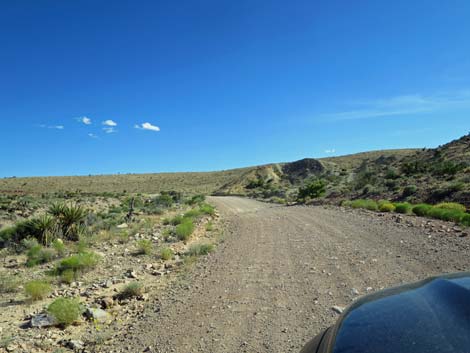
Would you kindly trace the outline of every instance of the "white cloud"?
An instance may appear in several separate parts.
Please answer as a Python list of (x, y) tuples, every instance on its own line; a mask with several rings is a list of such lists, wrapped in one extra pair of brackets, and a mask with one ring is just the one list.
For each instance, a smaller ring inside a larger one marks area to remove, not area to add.
[(81, 122), (86, 125), (91, 125), (92, 123), (91, 119), (85, 116), (84, 117), (80, 117), (76, 119), (80, 122)]
[(117, 123), (112, 120), (108, 119), (108, 120), (102, 122), (102, 124), (108, 126), (113, 127), (117, 126)]
[(334, 149), (328, 149), (324, 151), (325, 153), (330, 154), (334, 153), (337, 151)]
[(138, 129), (142, 129), (146, 130), (155, 131), (157, 132), (160, 131), (160, 128), (157, 126), (151, 124), (151, 123), (146, 122), (139, 125), (137, 123), (134, 127)]
[(115, 133), (117, 130), (113, 127), (104, 127), (103, 129), (106, 133), (110, 134), (111, 133)]
[(419, 94), (409, 95), (404, 95), (372, 100), (358, 100), (349, 104), (355, 107), (353, 109), (327, 114), (323, 114), (322, 117), (329, 121), (352, 120), (375, 118), (379, 118), (395, 116), (416, 114), (433, 112), (448, 109), (470, 107), (470, 91), (460, 91), (451, 93), (443, 93), (432, 95), (423, 95)]
[(98, 136), (92, 133), (88, 133), (88, 136), (92, 138), (98, 138)]
[(52, 129), (63, 130), (65, 127), (62, 125), (48, 125), (42, 124), (40, 125), (39, 126), (39, 127), (44, 128)]

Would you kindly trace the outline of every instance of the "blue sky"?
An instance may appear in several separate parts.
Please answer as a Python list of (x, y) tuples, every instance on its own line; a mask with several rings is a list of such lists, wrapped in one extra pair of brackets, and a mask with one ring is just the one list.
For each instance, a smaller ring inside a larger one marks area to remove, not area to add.
[(118, 1), (54, 1), (0, 1), (0, 149), (1, 153), (0, 176), (101, 174), (110, 173), (218, 170), (265, 163), (344, 154), (367, 150), (409, 147), (433, 147), (469, 133), (470, 122), (470, 0), (283, 1), (271, 0)]

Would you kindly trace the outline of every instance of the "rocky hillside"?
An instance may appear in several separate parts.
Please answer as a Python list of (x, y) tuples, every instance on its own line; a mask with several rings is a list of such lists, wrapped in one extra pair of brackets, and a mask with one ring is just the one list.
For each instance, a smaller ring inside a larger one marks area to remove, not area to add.
[(470, 134), (459, 139), (434, 149), (412, 150), (414, 149), (376, 151), (338, 157), (319, 159), (305, 159), (291, 163), (271, 164), (248, 170), (216, 191), (216, 195), (240, 195), (259, 198), (292, 201), (296, 199), (298, 188), (311, 180), (320, 179), (326, 182), (326, 192), (324, 200), (337, 203), (341, 200), (359, 198), (388, 199), (396, 201), (425, 202), (456, 201), (470, 206)]

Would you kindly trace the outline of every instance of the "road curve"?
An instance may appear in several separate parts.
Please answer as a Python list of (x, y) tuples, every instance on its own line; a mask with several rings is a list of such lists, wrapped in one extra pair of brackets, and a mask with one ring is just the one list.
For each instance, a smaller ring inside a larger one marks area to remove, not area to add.
[(141, 351), (186, 353), (193, 352), (211, 352), (218, 353), (233, 352), (274, 353), (297, 352), (308, 339), (335, 321), (337, 315), (331, 308), (335, 306), (346, 306), (359, 296), (385, 287), (419, 279), (436, 274), (468, 269), (469, 239), (424, 233), (421, 228), (385, 221), (376, 215), (334, 208), (273, 205), (236, 197), (211, 197), (210, 202), (216, 205), (225, 222), (225, 240), (215, 252), (199, 263), (184, 281), (175, 285), (144, 311), (143, 317), (113, 350), (143, 352)]

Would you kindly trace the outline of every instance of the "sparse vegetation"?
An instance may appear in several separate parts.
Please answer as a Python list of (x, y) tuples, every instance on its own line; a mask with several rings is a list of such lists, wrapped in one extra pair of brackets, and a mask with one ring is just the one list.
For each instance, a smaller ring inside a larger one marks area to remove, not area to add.
[(39, 280), (34, 280), (25, 284), (24, 288), (25, 290), (26, 295), (28, 296), (30, 300), (35, 301), (43, 299), (48, 295), (50, 294), (51, 290), (51, 285), (47, 282)]
[(6, 293), (13, 293), (17, 291), (18, 291), (18, 287), (20, 283), (19, 279), (15, 276), (5, 273), (0, 273), (0, 292), (1, 294)]
[(63, 298), (56, 298), (47, 308), (47, 312), (56, 319), (57, 323), (63, 326), (67, 326), (73, 323), (78, 320), (82, 312), (80, 304), (78, 300), (73, 298)]
[(85, 253), (80, 253), (61, 260), (56, 270), (58, 275), (62, 275), (67, 270), (73, 271), (75, 275), (89, 270), (95, 267), (99, 261), (99, 256), (94, 253), (90, 252), (83, 252)]
[(138, 243), (136, 244), (137, 248), (137, 253), (140, 254), (150, 255), (152, 253), (153, 249), (153, 245), (151, 241), (146, 239), (142, 239), (136, 242)]
[(33, 246), (28, 250), (27, 255), (27, 259), (26, 266), (28, 267), (32, 267), (41, 264), (49, 262), (55, 257), (55, 253), (53, 249), (48, 248), (44, 248), (44, 247), (38, 244)]
[(184, 241), (188, 240), (192, 233), (193, 233), (195, 226), (192, 220), (190, 219), (184, 219), (184, 221), (176, 227), (175, 231), (176, 237), (177, 235), (178, 240), (182, 240)]
[(194, 244), (189, 247), (187, 254), (190, 256), (197, 256), (206, 255), (213, 251), (214, 250), (214, 246), (213, 244), (205, 243), (200, 243), (198, 244)]
[(321, 180), (314, 180), (309, 182), (304, 186), (300, 187), (298, 190), (298, 199), (300, 200), (304, 200), (308, 198), (318, 198), (324, 195), (326, 191), (326, 181), (319, 179)]
[(118, 297), (120, 299), (127, 299), (141, 296), (143, 293), (143, 289), (144, 289), (142, 284), (138, 282), (132, 282), (128, 284), (127, 284), (119, 294)]
[(170, 260), (173, 256), (173, 251), (172, 249), (167, 247), (164, 247), (160, 249), (160, 255), (161, 259), (165, 261)]

